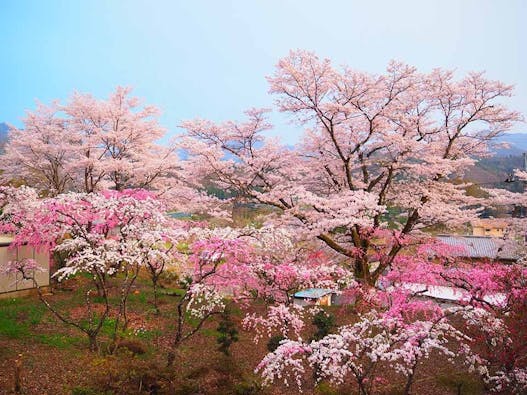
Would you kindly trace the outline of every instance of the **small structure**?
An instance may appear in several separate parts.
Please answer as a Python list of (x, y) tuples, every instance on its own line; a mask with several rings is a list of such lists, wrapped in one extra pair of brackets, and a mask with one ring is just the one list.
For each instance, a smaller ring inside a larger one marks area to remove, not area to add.
[(519, 258), (518, 251), (519, 247), (514, 241), (486, 236), (470, 236), (448, 235), (438, 235), (437, 239), (443, 243), (454, 248), (453, 256), (468, 259), (472, 261), (484, 260), (497, 261), (504, 263), (515, 263)]
[(171, 212), (167, 214), (170, 217), (174, 219), (183, 220), (191, 219), (192, 218), (192, 214), (191, 213), (183, 212)]
[(489, 219), (480, 219), (476, 220), (471, 223), (472, 227), (472, 234), (475, 236), (488, 236), (501, 238), (505, 235), (505, 231), (508, 227), (508, 223), (504, 220), (488, 218)]
[(335, 293), (332, 289), (316, 288), (310, 288), (303, 290), (299, 291), (294, 294), (294, 304), (301, 306), (315, 305), (326, 306), (332, 306), (332, 298)]
[(20, 260), (30, 258), (35, 260), (40, 269), (35, 271), (34, 275), (36, 281), (39, 286), (44, 288), (49, 287), (50, 281), (50, 264), (49, 253), (40, 251), (36, 251), (33, 247), (27, 246), (11, 247), (12, 237), (0, 234), (0, 271), (0, 298), (19, 297), (34, 292), (35, 288), (33, 282), (29, 280), (23, 280), (20, 274), (16, 273), (10, 274), (5, 274), (2, 269), (6, 266), (9, 261)]

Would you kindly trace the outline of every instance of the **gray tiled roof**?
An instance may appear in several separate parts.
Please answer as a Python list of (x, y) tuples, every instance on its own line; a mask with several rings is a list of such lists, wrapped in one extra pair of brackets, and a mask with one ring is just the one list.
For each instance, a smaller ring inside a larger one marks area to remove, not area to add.
[(482, 236), (469, 236), (447, 235), (439, 235), (436, 239), (450, 246), (460, 248), (453, 254), (459, 257), (477, 258), (486, 259), (516, 260), (519, 258), (518, 253), (518, 245), (511, 241), (497, 238)]

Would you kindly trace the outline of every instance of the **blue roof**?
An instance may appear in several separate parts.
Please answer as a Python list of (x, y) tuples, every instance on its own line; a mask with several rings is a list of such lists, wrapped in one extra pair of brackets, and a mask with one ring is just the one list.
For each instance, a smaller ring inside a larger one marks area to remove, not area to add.
[(333, 293), (334, 291), (330, 289), (318, 288), (311, 288), (303, 290), (302, 290), (295, 293), (294, 296), (296, 298), (302, 298), (317, 299), (326, 295)]
[(192, 214), (191, 213), (181, 212), (171, 212), (173, 213), (168, 213), (167, 215), (174, 219), (191, 218), (192, 216)]

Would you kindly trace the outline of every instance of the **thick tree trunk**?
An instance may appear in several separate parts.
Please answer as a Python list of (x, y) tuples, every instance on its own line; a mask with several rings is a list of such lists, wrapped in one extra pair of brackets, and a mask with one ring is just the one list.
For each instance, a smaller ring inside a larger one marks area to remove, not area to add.
[(367, 256), (363, 256), (361, 257), (357, 257), (353, 262), (353, 268), (355, 279), (360, 283), (364, 285), (371, 286), (375, 286), (378, 276), (372, 276), (372, 273), (370, 273), (370, 263)]

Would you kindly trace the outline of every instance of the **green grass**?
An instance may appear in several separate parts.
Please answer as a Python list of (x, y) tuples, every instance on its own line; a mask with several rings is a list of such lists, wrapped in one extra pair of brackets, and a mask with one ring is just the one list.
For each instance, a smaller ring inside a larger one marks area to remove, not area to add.
[(0, 300), (0, 337), (4, 337), (10, 339), (28, 339), (35, 340), (42, 344), (44, 344), (61, 349), (66, 349), (82, 341), (82, 339), (70, 335), (34, 333), (34, 327), (42, 322), (47, 309), (38, 301), (31, 299), (10, 299), (8, 300)]
[(216, 330), (214, 329), (204, 328), (202, 329), (201, 330), (201, 334), (208, 337), (217, 337), (221, 334)]
[(102, 391), (95, 389), (87, 387), (76, 387), (72, 389), (71, 395), (110, 395), (114, 393), (110, 391)]
[(104, 322), (103, 323), (100, 333), (106, 336), (110, 336), (113, 334), (115, 327), (116, 320), (112, 318), (106, 318)]
[(8, 299), (4, 300), (0, 300), (0, 335), (12, 339), (19, 339), (27, 337), (31, 335), (30, 329), (41, 322), (45, 312), (45, 307), (38, 302), (32, 300), (22, 299)]
[(159, 290), (159, 295), (168, 296), (176, 296), (180, 297), (184, 295), (185, 291), (184, 289), (178, 288), (167, 288), (169, 287), (162, 289)]
[(138, 305), (140, 306), (149, 305), (148, 298), (149, 300), (149, 295), (145, 292), (144, 291), (137, 294), (131, 293), (128, 298), (131, 305)]
[(72, 335), (48, 334), (41, 334), (35, 337), (40, 343), (44, 344), (60, 349), (67, 349), (71, 348), (75, 345), (85, 342), (83, 338), (71, 336)]
[(0, 335), (12, 339), (18, 339), (23, 338), (29, 336), (30, 333), (27, 326), (18, 322), (16, 319), (10, 318), (5, 315), (4, 312), (0, 312)]

